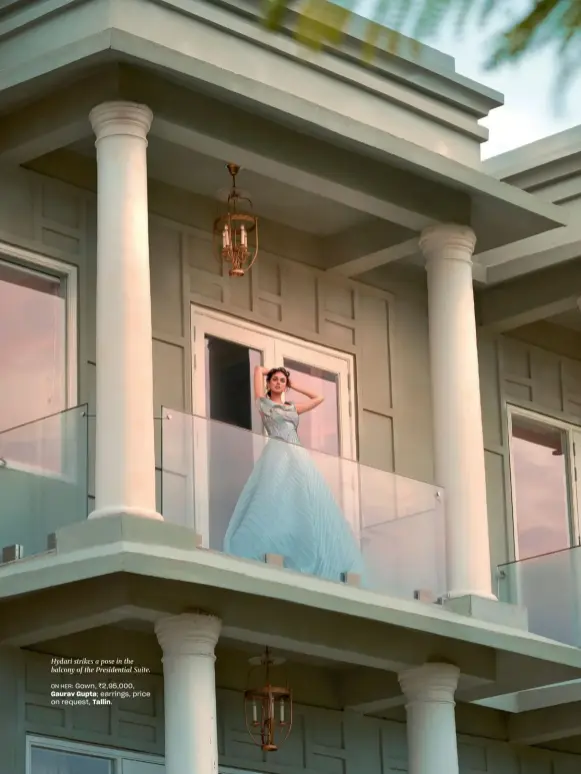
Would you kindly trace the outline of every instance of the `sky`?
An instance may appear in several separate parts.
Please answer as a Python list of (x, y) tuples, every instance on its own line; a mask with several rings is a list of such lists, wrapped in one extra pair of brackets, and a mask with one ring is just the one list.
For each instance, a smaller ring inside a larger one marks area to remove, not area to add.
[[(461, 36), (456, 32), (455, 25), (451, 20), (435, 36), (422, 39), (425, 43), (455, 57), (457, 72), (505, 94), (505, 105), (496, 109), (482, 123), (489, 128), (490, 140), (482, 146), (482, 157), (487, 158), (553, 134), (581, 123), (581, 101), (575, 98), (575, 91), (581, 87), (581, 77), (570, 83), (565, 94), (558, 79), (558, 63), (554, 51), (546, 49), (527, 56), (517, 64), (487, 72), (484, 67), (495, 33), (505, 27), (509, 13), (519, 15), (529, 7), (531, 0), (505, 0), (506, 9), (496, 13), (485, 26), (481, 25), (477, 11), (467, 22)], [(366, 0), (360, 7), (359, 12), (368, 16), (370, 0)], [(561, 100), (555, 100), (555, 95), (560, 92)], [(481, 6), (480, 2), (474, 2), (473, 6)]]

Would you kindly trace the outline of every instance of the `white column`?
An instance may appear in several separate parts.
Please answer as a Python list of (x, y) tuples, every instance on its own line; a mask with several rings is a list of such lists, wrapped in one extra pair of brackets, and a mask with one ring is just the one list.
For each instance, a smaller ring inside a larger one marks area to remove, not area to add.
[(90, 119), (96, 138), (98, 182), (96, 367), (96, 509), (90, 517), (126, 514), (162, 518), (156, 511), (153, 406), (152, 328), (151, 317), (146, 149), (148, 132), (152, 121), (152, 112), (144, 105), (122, 102), (109, 102), (97, 106), (91, 111)]
[(408, 774), (458, 774), (459, 770), (456, 733), (454, 696), (459, 678), (459, 669), (453, 665), (431, 663), (407, 671), (399, 675), (400, 686), (406, 698), (408, 758)]
[(476, 239), (471, 228), (452, 225), (437, 225), (422, 232), (420, 243), (427, 265), (432, 402), (434, 419), (434, 439), (436, 483), (443, 487), (446, 513), (446, 542), (449, 597), (476, 595), (493, 599), (490, 559), (484, 452), (476, 329), (472, 275), (472, 256)]
[(189, 613), (160, 619), (156, 624), (155, 631), (163, 652), (164, 693), (165, 699), (165, 774), (218, 774), (217, 719), (215, 680), (215, 649), (221, 630), (221, 620), (210, 615)]

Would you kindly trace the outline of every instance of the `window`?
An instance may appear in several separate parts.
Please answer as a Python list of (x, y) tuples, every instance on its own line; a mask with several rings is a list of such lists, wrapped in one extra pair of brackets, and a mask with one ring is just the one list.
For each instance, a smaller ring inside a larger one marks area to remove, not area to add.
[(150, 755), (141, 755), (137, 753), (61, 740), (47, 739), (39, 737), (27, 737), (27, 757), (26, 774), (164, 774), (165, 768), (163, 759)]
[(113, 759), (98, 755), (78, 752), (70, 750), (63, 750), (53, 749), (39, 745), (32, 745), (30, 755), (30, 768), (31, 774), (113, 774)]
[[(26, 774), (165, 774), (165, 765), (162, 757), (67, 741), (29, 736), (27, 740), (27, 753)], [(255, 771), (219, 767), (219, 774), (259, 774)]]
[(579, 430), (574, 426), (513, 407), (509, 407), (510, 448), (514, 530), (516, 559), (524, 559), (568, 548), (579, 543), (576, 461), (577, 437)]
[(77, 362), (76, 319), (76, 268), (6, 245), (0, 244), (0, 396), (0, 454), (3, 466), (51, 475), (63, 475), (64, 439), (70, 433), (74, 418), (65, 416), (61, 422), (59, 413), (76, 404)]
[(0, 404), (0, 431), (27, 423), (58, 412), (66, 408), (66, 301), (63, 290), (63, 282), (60, 278), (14, 265), (0, 259), (0, 351), (2, 355), (2, 364), (0, 372), (0, 390), (3, 398)]

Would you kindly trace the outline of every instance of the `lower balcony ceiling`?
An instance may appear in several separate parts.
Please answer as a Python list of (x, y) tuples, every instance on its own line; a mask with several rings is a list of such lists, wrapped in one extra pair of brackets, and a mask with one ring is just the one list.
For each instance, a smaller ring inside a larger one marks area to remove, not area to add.
[(581, 310), (577, 309), (566, 311), (547, 319), (547, 322), (562, 326), (581, 333)]
[[(281, 658), (288, 662), (299, 664), (307, 664), (323, 668), (331, 668), (335, 671), (346, 671), (349, 667), (338, 662), (308, 654), (304, 654), (277, 649), (274, 654), (277, 658)], [(227, 637), (221, 637), (217, 648), (221, 651), (235, 651), (249, 659), (261, 655), (264, 651), (255, 644), (231, 639)], [(136, 632), (141, 634), (154, 635), (153, 623), (139, 619), (127, 619), (112, 626), (111, 629), (123, 632)]]

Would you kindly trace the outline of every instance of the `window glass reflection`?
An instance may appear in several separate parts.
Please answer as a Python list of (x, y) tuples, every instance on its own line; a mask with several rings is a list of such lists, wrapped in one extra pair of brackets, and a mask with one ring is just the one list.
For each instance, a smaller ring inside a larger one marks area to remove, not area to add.
[(567, 548), (571, 545), (571, 528), (567, 469), (568, 463), (567, 434), (559, 428), (518, 414), (512, 414), (512, 471), (515, 500), (514, 506), (519, 560)]
[(66, 406), (66, 318), (65, 314), (66, 302), (59, 279), (0, 261), (0, 396), (0, 431), (17, 426), (62, 411)]
[(31, 751), (31, 774), (113, 774), (113, 761), (107, 758), (67, 751), (57, 750), (34, 746)]
[[(291, 372), (291, 385), (293, 373), (297, 375), (297, 381), (307, 389), (324, 396), (325, 400), (316, 410), (301, 415), (298, 432), (302, 445), (313, 450), (336, 456), (340, 455), (341, 448), (338, 375), (285, 357), (284, 366)], [(286, 400), (297, 404), (308, 401), (307, 397), (290, 389), (286, 394)]]

